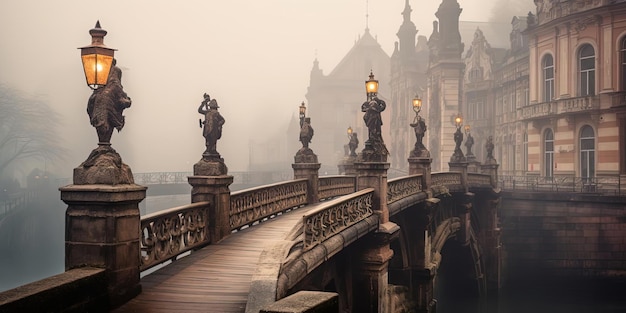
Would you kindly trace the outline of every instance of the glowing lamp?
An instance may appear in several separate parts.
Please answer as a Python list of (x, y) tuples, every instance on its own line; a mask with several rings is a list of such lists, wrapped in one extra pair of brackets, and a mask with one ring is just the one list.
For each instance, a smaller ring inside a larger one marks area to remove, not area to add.
[(350, 125), (347, 130), (347, 133), (350, 138), (351, 134), (352, 136), (353, 130)]
[(365, 82), (366, 86), (366, 92), (368, 95), (375, 94), (379, 91), (378, 90), (379, 85), (378, 80), (376, 80), (375, 81), (373, 72), (371, 71), (369, 76), (369, 80), (368, 80)]
[(299, 107), (299, 116), (301, 119), (305, 117), (306, 113), (306, 107), (304, 101), (303, 101)]
[(457, 116), (454, 121), (455, 121), (455, 123), (458, 129), (462, 124), (462, 117), (459, 115), (457, 115)]
[(470, 125), (465, 125), (464, 128), (465, 132), (468, 133), (470, 132)]
[(422, 104), (422, 100), (420, 99), (418, 95), (416, 95), (414, 99), (412, 101), (413, 110), (417, 113), (419, 113), (421, 110)]
[(107, 31), (101, 28), (98, 20), (95, 27), (89, 31), (92, 38), (91, 44), (87, 46), (79, 48), (81, 51), (81, 56), (87, 84), (91, 89), (96, 89), (107, 84), (109, 74), (113, 61), (115, 49), (110, 48), (104, 45), (103, 40), (107, 33)]

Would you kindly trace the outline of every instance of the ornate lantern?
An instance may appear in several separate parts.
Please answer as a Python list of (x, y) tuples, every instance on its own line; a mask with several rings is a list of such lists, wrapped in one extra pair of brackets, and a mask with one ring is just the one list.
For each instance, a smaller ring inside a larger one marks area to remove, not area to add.
[(422, 105), (422, 101), (417, 94), (413, 99), (412, 102), (413, 109), (416, 114), (418, 114), (421, 110)]
[(462, 125), (462, 118), (460, 114), (458, 115), (457, 115), (454, 121), (457, 128), (458, 130)]
[(372, 99), (377, 94), (379, 85), (379, 81), (374, 79), (374, 75), (372, 71), (370, 71), (369, 80), (365, 81), (366, 89), (366, 94), (367, 92), (368, 99)]
[(79, 48), (81, 51), (81, 57), (85, 74), (87, 85), (94, 90), (107, 84), (109, 74), (113, 61), (115, 49), (110, 48), (104, 45), (103, 40), (107, 33), (107, 31), (101, 28), (98, 20), (95, 27), (89, 31), (89, 32), (92, 37), (92, 41), (90, 45)]

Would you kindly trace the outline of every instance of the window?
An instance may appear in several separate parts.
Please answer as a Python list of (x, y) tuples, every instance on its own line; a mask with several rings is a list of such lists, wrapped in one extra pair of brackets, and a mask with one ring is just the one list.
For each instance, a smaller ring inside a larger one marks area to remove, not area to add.
[(546, 102), (552, 101), (554, 98), (554, 61), (552, 55), (549, 54), (544, 57), (543, 62), (543, 72), (544, 94), (543, 101)]
[(594, 49), (590, 44), (586, 44), (581, 47), (579, 54), (579, 65), (580, 75), (579, 79), (580, 85), (580, 96), (590, 96), (595, 95), (595, 54)]
[(620, 56), (621, 62), (621, 89), (622, 91), (626, 91), (626, 36), (622, 39), (621, 44)]
[(523, 145), (522, 160), (523, 170), (524, 172), (528, 171), (528, 134), (525, 132), (523, 135)]
[(595, 136), (593, 128), (588, 125), (586, 125), (581, 128), (580, 135), (580, 174), (583, 179), (583, 181), (587, 181), (591, 179), (595, 176)]
[(544, 136), (544, 164), (545, 172), (544, 170), (545, 177), (552, 177), (554, 170), (554, 135), (552, 129), (546, 129)]

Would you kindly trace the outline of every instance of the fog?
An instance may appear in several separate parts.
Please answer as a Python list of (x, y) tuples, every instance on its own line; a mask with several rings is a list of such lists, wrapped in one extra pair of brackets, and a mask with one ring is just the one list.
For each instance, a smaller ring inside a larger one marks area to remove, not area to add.
[[(113, 134), (112, 145), (135, 172), (168, 171), (190, 171), (204, 149), (204, 139), (198, 126), (198, 107), (205, 92), (217, 100), (226, 123), (217, 148), (231, 171), (247, 170), (249, 140), (265, 138), (285, 128), (305, 96), (313, 62), (316, 58), (326, 74), (333, 69), (367, 27), (388, 54), (392, 53), (397, 31), (401, 23), (405, 0), (314, 0), (218, 1), (195, 0), (177, 1), (125, 1), (111, 0), (99, 3), (73, 0), (61, 1), (0, 1), (0, 83), (34, 94), (46, 101), (62, 115), (62, 124), (59, 132), (70, 153), (59, 169), (61, 175), (71, 176), (71, 169), (80, 164), (97, 144), (96, 131), (90, 126), (86, 111), (86, 104), (91, 91), (86, 85), (77, 48), (90, 43), (89, 31), (98, 20), (108, 33), (104, 44), (115, 49), (119, 67), (123, 70), (122, 85), (133, 101), (132, 107), (125, 111), (126, 125), (122, 132)], [(496, 5), (495, 1), (457, 0), (463, 9), (461, 21), (485, 21), (498, 16), (507, 24), (514, 14), (523, 16), (533, 5), (532, 0), (504, 1)], [(430, 35), (435, 13), (441, 1), (411, 1), (412, 19), (421, 35)], [(522, 12), (509, 12), (519, 6)]]

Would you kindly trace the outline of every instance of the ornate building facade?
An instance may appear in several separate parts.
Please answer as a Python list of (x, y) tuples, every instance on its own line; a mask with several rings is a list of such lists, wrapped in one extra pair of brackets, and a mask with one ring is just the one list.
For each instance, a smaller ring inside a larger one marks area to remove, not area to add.
[(527, 34), (529, 41), (529, 103), (516, 110), (524, 131), (522, 135), (523, 148), (527, 150), (527, 174), (554, 178), (560, 175), (573, 175), (585, 180), (600, 176), (626, 175), (626, 0), (557, 1), (547, 0), (534, 0), (537, 6), (536, 17), (529, 14)]
[(462, 10), (456, 0), (443, 0), (436, 13), (438, 20), (433, 23), (433, 31), (429, 38), (428, 43), (430, 54), (427, 76), (427, 90), (426, 119), (428, 120), (427, 147), (430, 151), (432, 159), (432, 172), (447, 171), (449, 162), (454, 150), (453, 134), (456, 130), (454, 119), (461, 111), (462, 103), (463, 74), (465, 65), (461, 56), (464, 50), (464, 45), (461, 41), (459, 30), (459, 17)]
[(397, 170), (401, 173), (408, 173), (408, 162), (406, 162), (410, 152), (414, 147), (416, 139), (413, 131), (409, 125), (413, 120), (415, 114), (412, 107), (412, 99), (418, 95), (424, 103), (427, 103), (426, 94), (426, 72), (428, 64), (428, 49), (426, 36), (419, 36), (416, 44), (416, 35), (418, 31), (410, 17), (412, 11), (408, 0), (406, 0), (404, 9), (402, 13), (403, 21), (397, 33), (398, 40), (395, 44), (394, 52), (391, 57), (390, 96), (389, 108), (391, 117), (390, 124), (390, 142), (387, 144), (390, 152), (391, 170)]
[[(318, 156), (321, 164), (329, 167), (328, 173), (336, 172), (338, 162), (344, 157), (344, 145), (348, 144), (347, 129), (350, 125), (357, 134), (360, 141), (359, 152), (367, 138), (367, 130), (363, 121), (361, 110), (361, 105), (366, 99), (364, 83), (368, 78), (369, 72), (373, 71), (376, 79), (381, 82), (378, 97), (388, 102), (389, 88), (390, 58), (371, 34), (367, 27), (364, 33), (340, 62), (328, 75), (323, 74), (316, 59), (310, 74), (310, 82), (306, 96), (308, 109), (306, 115), (311, 117), (313, 126), (315, 130), (315, 136), (312, 143), (312, 148)], [(383, 112), (383, 127), (382, 131), (385, 142), (389, 142), (389, 109)]]

